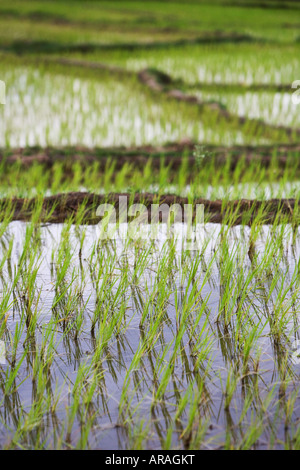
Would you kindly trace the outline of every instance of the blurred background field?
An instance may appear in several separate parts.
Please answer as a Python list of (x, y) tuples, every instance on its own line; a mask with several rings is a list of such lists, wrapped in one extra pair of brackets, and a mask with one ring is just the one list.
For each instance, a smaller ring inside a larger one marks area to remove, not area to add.
[[(298, 78), (300, 66), (299, 2), (251, 1), (206, 1), (178, 3), (166, 1), (160, 2), (33, 1), (4, 2), (0, 3), (0, 76), (7, 84), (7, 105), (0, 110), (0, 147), (77, 145), (104, 147), (108, 146), (158, 144), (187, 139), (206, 144), (250, 144), (288, 142), (298, 142), (293, 130), (299, 128), (299, 113), (291, 98), (291, 83)], [(196, 96), (204, 102), (215, 102), (232, 115), (234, 119), (219, 119), (218, 113), (191, 103), (183, 103), (150, 91), (139, 80), (137, 75), (141, 70), (150, 68), (165, 73), (173, 80), (175, 88)], [(290, 127), (292, 132), (289, 136), (270, 130), (268, 125)], [(264, 130), (258, 129), (251, 119), (262, 120), (267, 125)], [(234, 116), (242, 116), (247, 119), (243, 126)], [(95, 68), (95, 64), (101, 64), (103, 69)]]

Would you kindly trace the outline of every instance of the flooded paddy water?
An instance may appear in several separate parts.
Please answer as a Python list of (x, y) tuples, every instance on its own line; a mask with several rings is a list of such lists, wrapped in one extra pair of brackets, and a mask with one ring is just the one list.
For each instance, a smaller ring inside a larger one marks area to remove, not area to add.
[(295, 233), (289, 225), (263, 226), (255, 235), (249, 227), (238, 226), (230, 228), (216, 224), (207, 224), (202, 228), (200, 250), (186, 249), (185, 243), (167, 238), (166, 226), (161, 225), (158, 239), (151, 244), (141, 240), (120, 239), (100, 241), (98, 226), (75, 226), (67, 223), (38, 226), (30, 223), (11, 222), (1, 236), (1, 330), (6, 352), (5, 363), (0, 366), (1, 381), (0, 402), (0, 446), (67, 448), (80, 447), (115, 449), (142, 448), (260, 448), (297, 446), (299, 442), (299, 385), (300, 363), (297, 356), (300, 303), (299, 288), (299, 266), (300, 232)]

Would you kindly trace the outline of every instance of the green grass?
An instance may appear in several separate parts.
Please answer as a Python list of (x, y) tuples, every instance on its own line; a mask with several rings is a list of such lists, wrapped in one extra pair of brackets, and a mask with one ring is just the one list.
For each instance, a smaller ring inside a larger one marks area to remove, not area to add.
[[(296, 30), (282, 26), (287, 24), (298, 25), (297, 16), (294, 10), (285, 9), (264, 9), (231, 5), (233, 6), (223, 5), (219, 2), (187, 2), (184, 6), (179, 3), (145, 1), (142, 6), (137, 2), (113, 2), (101, 2), (101, 8), (93, 1), (84, 1), (84, 9), (82, 1), (72, 1), (72, 9), (69, 2), (61, 2), (57, 1), (51, 2), (19, 1), (13, 3), (2, 1), (0, 11), (11, 20), (29, 20), (35, 25), (38, 21), (49, 27), (56, 23), (60, 23), (62, 31), (66, 30), (66, 35), (71, 24), (73, 28), (80, 30), (82, 24), (91, 27), (111, 28), (120, 29), (158, 30), (172, 29), (186, 34), (186, 31), (229, 30), (246, 32), (250, 31), (257, 35), (262, 35), (274, 39), (290, 40), (295, 37)], [(292, 7), (296, 8), (298, 4), (292, 3)]]
[[(71, 70), (65, 66), (59, 65), (49, 73), (42, 68), (9, 68), (4, 62), (1, 76), (9, 85), (7, 89), (6, 106), (1, 109), (3, 124), (0, 134), (2, 146), (13, 147), (61, 145), (73, 145), (78, 144), (90, 147), (103, 146), (159, 144), (188, 138), (208, 144), (241, 144), (279, 142), (289, 142), (291, 138), (282, 131), (266, 127), (257, 128), (257, 123), (248, 121), (241, 125), (237, 116), (242, 112), (233, 105), (228, 109), (233, 111), (231, 119), (220, 117), (218, 111), (212, 111), (205, 106), (201, 107), (152, 94), (138, 82), (136, 77), (120, 79), (114, 78), (106, 70), (94, 72), (94, 79), (75, 78), (78, 67)], [(254, 113), (250, 111), (244, 113), (250, 117), (261, 118), (261, 113), (256, 109)], [(277, 119), (284, 123), (285, 109)], [(213, 95), (208, 95), (205, 101), (210, 102)], [(68, 75), (63, 75), (63, 70), (67, 69)], [(289, 103), (289, 109), (297, 106)], [(293, 119), (289, 124), (297, 125)], [(292, 135), (292, 140), (296, 141), (297, 137)], [(270, 123), (276, 122), (274, 117)], [(218, 132), (214, 131), (218, 125)]]

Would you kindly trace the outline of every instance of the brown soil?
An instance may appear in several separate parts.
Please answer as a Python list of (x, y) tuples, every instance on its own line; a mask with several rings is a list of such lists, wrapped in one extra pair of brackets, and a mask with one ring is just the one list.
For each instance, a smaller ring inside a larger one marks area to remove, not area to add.
[[(112, 193), (105, 195), (98, 195), (89, 193), (77, 192), (72, 193), (59, 194), (43, 198), (40, 222), (62, 223), (71, 217), (74, 222), (78, 213), (84, 208), (82, 222), (89, 224), (95, 224), (99, 222), (99, 217), (96, 217), (96, 210), (99, 205), (107, 203), (114, 205), (118, 215), (119, 205), (119, 196), (126, 196), (128, 207), (132, 204), (141, 203), (147, 207), (148, 213), (148, 220), (150, 223), (151, 217), (151, 204), (179, 204), (183, 209), (184, 205), (189, 203), (188, 198), (169, 194), (165, 195), (160, 195), (149, 193), (139, 193), (132, 195), (125, 193), (124, 194)], [(220, 200), (212, 201), (198, 198), (194, 200), (194, 209), (196, 209), (196, 204), (204, 204), (205, 220), (212, 223), (220, 223), (225, 220), (226, 214), (232, 213), (232, 225), (237, 225), (243, 223), (251, 225), (254, 217), (262, 210), (264, 223), (273, 223), (278, 214), (286, 217), (295, 223), (300, 224), (300, 218), (295, 216), (294, 210), (299, 213), (300, 203), (294, 199), (273, 199), (265, 201), (251, 200), (244, 199), (231, 201), (224, 201)], [(4, 210), (7, 206), (12, 208), (12, 220), (19, 220), (23, 221), (30, 220), (32, 213), (36, 206), (37, 202), (37, 198), (29, 199), (16, 198), (12, 199), (0, 199), (0, 208)]]
[[(192, 172), (198, 162), (194, 155), (195, 143), (187, 140), (181, 142), (169, 144), (162, 146), (147, 146), (123, 148), (119, 147), (89, 149), (82, 147), (56, 148), (50, 147), (42, 149), (36, 148), (0, 150), (0, 163), (10, 166), (17, 163), (26, 168), (37, 162), (49, 169), (57, 162), (64, 164), (66, 172), (71, 171), (72, 165), (77, 162), (84, 167), (96, 162), (99, 164), (99, 172), (104, 171), (109, 161), (114, 165), (115, 171), (119, 171), (125, 164), (129, 164), (135, 168), (142, 170), (150, 159), (152, 168), (158, 171), (164, 161), (164, 166), (169, 166), (171, 170), (177, 171), (183, 163), (183, 158), (187, 159), (188, 167)], [(224, 165), (230, 157), (232, 171), (240, 161), (244, 157), (246, 165), (256, 160), (260, 166), (269, 167), (272, 160), (272, 154), (276, 152), (276, 159), (278, 166), (284, 168), (291, 155), (296, 159), (300, 154), (300, 144), (296, 145), (248, 146), (235, 146), (229, 147), (208, 145), (204, 148), (211, 154), (206, 161), (213, 160), (216, 165)], [(205, 159), (200, 163), (205, 165)]]

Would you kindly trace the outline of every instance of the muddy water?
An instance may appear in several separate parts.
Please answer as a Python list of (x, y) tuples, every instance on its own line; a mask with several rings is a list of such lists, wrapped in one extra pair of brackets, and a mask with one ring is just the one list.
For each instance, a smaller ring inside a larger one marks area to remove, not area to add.
[[(174, 266), (167, 281), (172, 284), (158, 341), (143, 357), (138, 368), (130, 372), (130, 384), (126, 394), (131, 400), (131, 417), (127, 422), (118, 405), (129, 368), (144, 332), (140, 322), (144, 303), (151, 293), (160, 260), (166, 247), (167, 228), (162, 225), (158, 240), (153, 244), (146, 268), (137, 281), (132, 278), (136, 260), (149, 246), (146, 240), (138, 250), (132, 245), (127, 246), (125, 254), (125, 241), (119, 238), (101, 248), (105, 260), (113, 260), (110, 271), (114, 284), (112, 292), (117, 292), (122, 262), (126, 258), (129, 267), (128, 284), (126, 288), (127, 305), (122, 333), (117, 337), (113, 335), (104, 349), (101, 380), (93, 396), (91, 407), (96, 416), (86, 445), (92, 448), (123, 449), (132, 448), (134, 428), (143, 420), (150, 425), (143, 443), (144, 448), (161, 448), (169, 428), (173, 425), (172, 447), (183, 448), (189, 444), (180, 437), (188, 420), (189, 402), (179, 422), (173, 422), (179, 401), (192, 383), (194, 391), (203, 383), (202, 398), (199, 408), (199, 417), (193, 427), (208, 425), (202, 444), (203, 448), (223, 447), (228, 434), (233, 446), (239, 446), (251, 422), (257, 429), (262, 426), (252, 447), (263, 448), (273, 446), (279, 448), (290, 441), (300, 418), (299, 393), (300, 364), (293, 360), (291, 343), (296, 337), (300, 304), (294, 302), (282, 336), (278, 337), (271, 332), (269, 319), (279, 294), (290, 282), (299, 258), (300, 248), (300, 237), (293, 241), (288, 225), (279, 263), (280, 275), (275, 281), (271, 274), (249, 289), (245, 305), (251, 327), (260, 326), (258, 338), (250, 356), (247, 371), (241, 371), (240, 356), (235, 337), (237, 319), (234, 314), (228, 326), (218, 316), (223, 289), (220, 270), (222, 259), (216, 250), (220, 242), (220, 225), (207, 223), (202, 233), (202, 256), (196, 275), (201, 291), (202, 302), (207, 301), (207, 306), (196, 331), (211, 339), (211, 348), (200, 367), (196, 368), (187, 329), (182, 339), (182, 346), (163, 398), (153, 406), (152, 397), (160, 377), (157, 366), (160, 357), (169, 346), (164, 360), (166, 364), (172, 355), (173, 343), (177, 333), (178, 312), (185, 302), (183, 294), (191, 290), (181, 268), (187, 261), (190, 265), (200, 255), (198, 250), (186, 250), (186, 245), (177, 242)], [(37, 386), (33, 378), (35, 351), (41, 348), (44, 329), (53, 316), (57, 316), (55, 343), (56, 353), (52, 364), (48, 389), (52, 398), (59, 391), (58, 405), (54, 412), (49, 409), (42, 410), (40, 422), (29, 429), (22, 442), (26, 448), (34, 448), (38, 434), (46, 447), (57, 447), (58, 435), (63, 435), (63, 446), (78, 445), (85, 424), (77, 413), (70, 433), (66, 433), (67, 411), (74, 401), (72, 390), (80, 365), (90, 362), (95, 352), (97, 332), (91, 333), (91, 319), (95, 310), (97, 297), (91, 274), (91, 255), (99, 234), (96, 227), (70, 228), (72, 262), (66, 278), (67, 284), (75, 275), (75, 280), (70, 288), (75, 297), (80, 289), (80, 308), (84, 308), (84, 319), (79, 337), (65, 326), (63, 306), (54, 309), (57, 255), (64, 225), (55, 224), (41, 227), (40, 238), (40, 256), (37, 265), (35, 309), (39, 312), (35, 334), (28, 337), (25, 326), (17, 350), (16, 362), (22, 358), (26, 344), (31, 343), (16, 375), (15, 388), (8, 394), (4, 393), (5, 383), (12, 368), (13, 337), (18, 326), (25, 323), (22, 302), (22, 279), (19, 280), (11, 296), (12, 305), (9, 311), (6, 330), (1, 338), (6, 347), (6, 362), (0, 366), (0, 447), (7, 445), (14, 435), (18, 423), (22, 422), (36, 400)], [(2, 268), (1, 277), (2, 297), (11, 288), (22, 252), (27, 224), (20, 222), (12, 222), (2, 237), (1, 244), (2, 257), (9, 243), (13, 239), (11, 255)], [(241, 272), (244, 277), (255, 268), (251, 256), (246, 256), (249, 244), (249, 228), (235, 227), (226, 235), (236, 268), (230, 284), (235, 284)], [(230, 369), (235, 371), (238, 381), (230, 406), (226, 408), (224, 390)], [(267, 238), (276, 236), (271, 227), (265, 226), (255, 245), (257, 264), (262, 258)], [(285, 426), (286, 403), (295, 391), (297, 395), (290, 424)], [(249, 410), (241, 416), (247, 392), (253, 393)], [(273, 282), (277, 284), (270, 298), (265, 300)], [(273, 394), (264, 410), (262, 405), (273, 388)], [(84, 230), (85, 238), (80, 253), (80, 240)], [(292, 294), (291, 290), (286, 291), (286, 302)], [(255, 362), (260, 352), (260, 360)]]

